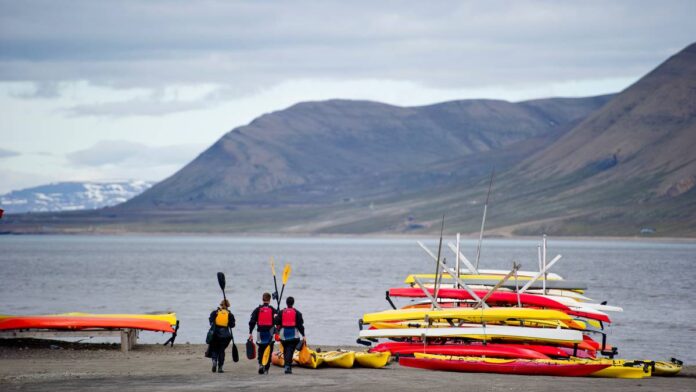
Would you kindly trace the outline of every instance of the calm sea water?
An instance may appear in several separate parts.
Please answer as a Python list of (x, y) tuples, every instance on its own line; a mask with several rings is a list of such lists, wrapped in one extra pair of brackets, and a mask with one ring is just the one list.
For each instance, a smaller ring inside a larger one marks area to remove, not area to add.
[[(384, 291), (391, 287), (399, 287), (408, 273), (433, 273), (434, 264), (412, 239), (298, 238), (237, 238), (213, 236), (0, 236), (0, 313), (29, 314), (80, 311), (102, 313), (176, 311), (182, 323), (178, 342), (202, 343), (207, 329), (207, 317), (221, 298), (215, 272), (224, 271), (227, 277), (227, 294), (238, 322), (234, 335), (239, 343), (247, 337), (249, 313), (259, 304), (262, 292), (274, 289), (268, 256), (274, 256), (279, 277), (285, 263), (292, 264), (292, 273), (285, 294), (296, 297), (296, 307), (304, 314), (308, 339), (313, 344), (354, 344), (358, 331), (357, 321), (363, 313), (388, 309)], [(560, 253), (564, 257), (552, 269), (568, 279), (585, 281), (589, 287), (586, 296), (623, 307), (625, 312), (610, 314), (614, 321), (609, 330), (609, 343), (618, 346), (621, 357), (661, 359), (676, 357), (694, 364), (696, 355), (691, 347), (696, 336), (696, 243), (668, 243), (625, 241), (563, 241), (550, 238), (549, 259)], [(480, 264), (485, 268), (509, 268), (513, 259), (520, 262), (526, 270), (536, 270), (536, 241), (510, 240), (485, 240)], [(141, 335), (141, 342), (164, 342), (168, 336), (147, 331)], [(476, 241), (462, 241), (463, 252), (473, 261)], [(436, 240), (424, 238), (432, 250), (436, 248)], [(447, 250), (444, 256), (453, 261), (455, 256)]]

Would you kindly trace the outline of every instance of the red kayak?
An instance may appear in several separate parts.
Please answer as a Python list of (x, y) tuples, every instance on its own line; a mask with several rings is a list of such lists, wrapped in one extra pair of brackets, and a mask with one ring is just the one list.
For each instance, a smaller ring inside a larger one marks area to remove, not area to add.
[(166, 321), (147, 319), (123, 318), (52, 316), (19, 316), (0, 319), (0, 330), (35, 329), (59, 329), (78, 330), (96, 328), (128, 328), (173, 333), (174, 331), (171, 325)]
[(555, 376), (578, 377), (587, 376), (611, 365), (608, 364), (589, 364), (573, 363), (563, 364), (538, 362), (531, 360), (514, 360), (502, 362), (487, 361), (483, 359), (475, 361), (427, 358), (399, 357), (399, 364), (403, 366), (433, 370), (453, 371), (462, 372), (495, 373), (523, 375), (538, 375)]
[[(522, 304), (531, 306), (555, 309), (566, 311), (571, 310), (568, 306), (549, 298), (533, 294), (523, 294), (519, 294), (519, 299)], [(495, 304), (518, 305), (518, 294), (511, 292), (494, 292), (485, 302), (489, 304)], [(438, 292), (438, 298), (465, 300), (474, 300), (470, 293), (463, 289), (457, 289), (441, 288)], [(391, 288), (388, 294), (392, 297), (426, 298), (425, 293), (419, 288)], [(483, 298), (489, 292), (480, 290), (474, 290), (474, 292), (479, 298)], [(430, 294), (434, 296), (434, 289), (428, 289)]]
[[(606, 314), (599, 312), (590, 312), (575, 310), (555, 300), (540, 295), (523, 293), (519, 295), (519, 303), (532, 307), (545, 308), (561, 310), (570, 315), (592, 319), (608, 323), (612, 322)], [(518, 305), (518, 295), (513, 292), (494, 292), (485, 302), (490, 305)], [(474, 300), (470, 293), (463, 289), (455, 289), (441, 288), (438, 292), (438, 298), (461, 300)], [(388, 294), (392, 297), (425, 298), (426, 296), (420, 288), (391, 288)], [(480, 298), (482, 298), (489, 292), (478, 290), (473, 291)], [(430, 295), (434, 295), (434, 289), (428, 289)]]
[(517, 347), (509, 347), (505, 345), (492, 344), (482, 345), (453, 345), (455, 344), (435, 345), (410, 344), (412, 345), (399, 347), (393, 346), (386, 348), (377, 346), (369, 351), (374, 352), (388, 351), (394, 354), (399, 354), (403, 355), (417, 353), (438, 354), (445, 355), (468, 356), (481, 356), (497, 358), (514, 358), (537, 359), (549, 359), (548, 356), (530, 349)]

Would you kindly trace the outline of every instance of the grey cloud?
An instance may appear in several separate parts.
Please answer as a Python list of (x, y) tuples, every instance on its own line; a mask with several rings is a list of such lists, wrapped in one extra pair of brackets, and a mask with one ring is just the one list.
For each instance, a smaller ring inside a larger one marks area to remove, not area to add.
[(76, 166), (86, 166), (97, 167), (109, 165), (116, 165), (126, 167), (143, 167), (167, 165), (182, 165), (188, 162), (202, 150), (202, 146), (195, 144), (177, 145), (158, 147), (148, 146), (143, 144), (119, 140), (101, 141), (89, 148), (73, 152), (65, 155), (69, 162)]
[(74, 106), (65, 110), (70, 116), (103, 116), (108, 117), (131, 116), (157, 116), (186, 111), (201, 109), (211, 106), (213, 103), (206, 99), (202, 99), (194, 101), (165, 101), (153, 100), (135, 99), (133, 100)]
[(5, 158), (17, 156), (22, 155), (18, 152), (1, 148), (0, 149), (0, 159), (3, 158)]
[[(389, 1), (265, 2), (251, 1), (157, 2), (123, 1), (116, 8), (110, 1), (76, 1), (67, 8), (63, 2), (0, 1), (0, 79), (48, 82), (85, 79), (92, 83), (114, 86), (158, 88), (172, 84), (212, 83), (247, 92), (297, 78), (380, 79), (406, 80), (444, 89), (634, 76), (644, 73), (666, 57), (690, 43), (696, 36), (696, 1), (649, 2), (633, 1), (540, 2), (525, 1), (457, 2)], [(123, 104), (75, 108), (73, 113), (130, 112), (133, 105)], [(154, 103), (142, 110), (147, 113), (164, 113), (177, 109), (175, 105)]]
[(25, 99), (46, 99), (55, 98), (60, 96), (61, 86), (59, 82), (53, 81), (41, 81), (34, 83), (34, 90), (30, 92), (26, 92), (13, 94), (14, 97)]

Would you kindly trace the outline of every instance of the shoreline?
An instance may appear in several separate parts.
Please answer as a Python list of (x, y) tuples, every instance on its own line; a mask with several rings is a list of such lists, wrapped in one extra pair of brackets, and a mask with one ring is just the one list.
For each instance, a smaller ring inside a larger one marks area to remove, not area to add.
[[(118, 236), (126, 237), (131, 236), (154, 237), (206, 237), (252, 239), (296, 239), (300, 240), (315, 239), (368, 239), (379, 240), (400, 239), (404, 240), (411, 239), (422, 239), (433, 236), (438, 237), (438, 233), (409, 234), (399, 233), (373, 233), (357, 234), (321, 233), (306, 233), (222, 232), (189, 232), (125, 231), (89, 231), (46, 232), (0, 232), (0, 237), (25, 236)], [(656, 237), (624, 236), (559, 236), (547, 235), (548, 239), (564, 241), (603, 241), (607, 242), (616, 241), (662, 243), (696, 244), (696, 237)], [(541, 236), (492, 235), (484, 235), (484, 240), (503, 240), (538, 241)], [(461, 240), (478, 240), (478, 234), (461, 234)], [(457, 233), (445, 233), (445, 236), (452, 236)]]
[[(272, 366), (269, 375), (257, 375), (257, 360), (247, 360), (241, 344), (237, 344), (241, 357), (239, 363), (232, 363), (228, 347), (224, 374), (211, 373), (209, 360), (202, 356), (206, 345), (176, 344), (172, 347), (146, 344), (137, 345), (132, 352), (121, 353), (115, 344), (69, 343), (46, 341), (29, 343), (0, 341), (0, 387), (5, 391), (68, 391), (97, 388), (101, 391), (140, 391), (179, 390), (204, 391), (231, 388), (238, 390), (287, 390), (324, 391), (329, 390), (352, 391), (368, 390), (405, 391), (439, 388), (451, 388), (456, 385), (469, 390), (528, 390), (539, 391), (582, 390), (592, 392), (650, 390), (688, 391), (696, 389), (696, 366), (686, 366), (677, 377), (655, 377), (637, 380), (594, 378), (570, 378), (539, 376), (523, 376), (477, 373), (438, 372), (402, 367), (393, 362), (383, 369), (339, 369), (331, 368), (313, 369), (295, 368), (292, 375), (282, 375), (282, 369)], [(325, 350), (337, 348), (334, 346), (321, 346)], [(364, 349), (344, 346), (350, 349)]]

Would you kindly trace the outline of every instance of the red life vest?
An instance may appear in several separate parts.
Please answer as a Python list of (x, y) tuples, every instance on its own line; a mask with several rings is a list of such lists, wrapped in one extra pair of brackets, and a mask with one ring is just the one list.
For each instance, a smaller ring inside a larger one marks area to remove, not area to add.
[(260, 306), (258, 314), (258, 326), (262, 327), (273, 326), (273, 309), (269, 306)]
[(291, 328), (296, 327), (296, 310), (293, 308), (287, 308), (283, 310), (282, 315), (282, 325), (280, 325), (284, 328)]

